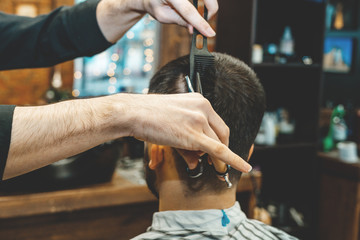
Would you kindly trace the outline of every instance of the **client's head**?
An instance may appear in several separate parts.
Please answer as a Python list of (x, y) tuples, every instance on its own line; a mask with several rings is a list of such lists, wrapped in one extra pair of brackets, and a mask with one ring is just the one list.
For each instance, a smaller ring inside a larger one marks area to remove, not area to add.
[[(252, 149), (254, 140), (258, 131), (263, 115), (265, 108), (265, 94), (262, 86), (255, 74), (246, 64), (235, 58), (225, 54), (217, 53), (213, 53), (215, 60), (215, 64), (214, 69), (206, 73), (201, 81), (204, 97), (208, 99), (216, 112), (224, 121), (230, 129), (229, 148), (244, 159), (249, 159)], [(204, 195), (216, 196), (223, 194), (230, 194), (235, 196), (236, 185), (240, 179), (241, 173), (234, 169), (230, 169), (229, 174), (230, 179), (234, 186), (229, 190), (225, 183), (219, 179), (212, 165), (211, 158), (207, 161), (203, 161), (203, 174), (197, 178), (190, 178), (187, 171), (187, 166), (186, 162), (176, 149), (165, 146), (159, 146), (152, 144), (147, 144), (146, 146), (144, 161), (146, 169), (146, 178), (149, 188), (156, 196), (160, 196), (160, 202), (162, 196), (169, 196), (169, 190), (175, 199), (183, 198), (196, 197)], [(149, 94), (167, 94), (184, 93), (188, 92), (185, 76), (189, 74), (189, 57), (185, 56), (170, 62), (159, 70), (150, 81)]]

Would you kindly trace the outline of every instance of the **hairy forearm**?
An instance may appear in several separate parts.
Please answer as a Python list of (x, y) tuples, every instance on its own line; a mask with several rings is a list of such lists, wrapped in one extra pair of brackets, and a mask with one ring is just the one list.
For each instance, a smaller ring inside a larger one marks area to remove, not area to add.
[(12, 133), (10, 148), (4, 174), (4, 179), (10, 178), (44, 166), (64, 158), (77, 154), (109, 140), (128, 135), (129, 130), (128, 127), (129, 119), (126, 113), (127, 98), (125, 94), (120, 99), (116, 96), (111, 96), (99, 98), (67, 101), (51, 105), (36, 107), (17, 107), (14, 113)]
[(142, 8), (142, 1), (134, 0), (104, 0), (99, 3), (97, 9), (96, 14), (99, 26), (105, 38), (110, 42), (114, 43), (120, 39), (134, 24), (140, 20), (145, 13), (141, 10)]
[[(4, 173), (4, 179), (10, 178), (19, 175), (82, 152), (106, 141), (125, 136), (133, 136), (139, 139), (160, 145), (164, 145), (197, 152), (206, 152), (214, 159), (218, 159), (243, 172), (249, 172), (252, 167), (226, 147), (230, 130), (223, 121), (214, 111), (208, 101), (199, 94), (189, 93), (187, 94), (171, 94), (165, 95), (119, 94), (91, 99), (73, 100), (40, 107), (16, 107), (14, 113), (10, 147)], [(194, 156), (193, 161), (188, 162), (189, 166), (198, 163), (198, 157)]]

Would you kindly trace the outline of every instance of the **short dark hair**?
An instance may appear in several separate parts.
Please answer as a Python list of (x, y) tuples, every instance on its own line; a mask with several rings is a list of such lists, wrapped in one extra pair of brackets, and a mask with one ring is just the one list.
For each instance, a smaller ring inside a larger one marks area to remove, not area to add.
[[(230, 128), (229, 148), (244, 159), (247, 159), (249, 151), (259, 129), (265, 109), (265, 92), (259, 80), (253, 70), (243, 62), (229, 55), (218, 53), (213, 53), (215, 60), (215, 64), (214, 69), (206, 73), (204, 78), (201, 79), (204, 97), (208, 99), (213, 108)], [(187, 92), (187, 88), (185, 76), (189, 74), (189, 56), (184, 56), (170, 62), (160, 69), (153, 77), (150, 82), (149, 89), (149, 94), (170, 94)], [(177, 170), (181, 179), (187, 186), (189, 193), (193, 194), (200, 191), (207, 190), (220, 192), (226, 189), (226, 183), (219, 181), (212, 167), (211, 168), (205, 160), (205, 164), (204, 174), (198, 178), (194, 179), (188, 177), (186, 170), (186, 163), (174, 149), (173, 154), (175, 158)], [(147, 159), (145, 159), (146, 171), (146, 179), (150, 190), (156, 195), (154, 172), (149, 169)], [(239, 181), (241, 173), (235, 169), (231, 169), (229, 173), (231, 181), (235, 183)]]

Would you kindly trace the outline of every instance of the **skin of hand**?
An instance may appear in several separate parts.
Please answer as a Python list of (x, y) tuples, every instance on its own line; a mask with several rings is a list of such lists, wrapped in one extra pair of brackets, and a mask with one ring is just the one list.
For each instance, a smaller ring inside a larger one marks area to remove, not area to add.
[[(139, 116), (148, 116), (142, 119), (138, 126), (142, 126), (143, 128), (137, 127), (130, 135), (143, 140), (160, 145), (166, 145), (176, 148), (186, 161), (190, 169), (194, 169), (197, 166), (199, 157), (204, 153), (208, 153), (215, 168), (220, 172), (225, 172), (227, 168), (226, 163), (239, 171), (246, 172), (251, 171), (252, 167), (240, 157), (234, 153), (227, 147), (229, 142), (229, 129), (221, 118), (213, 109), (209, 101), (201, 95), (197, 93), (189, 93), (185, 94), (161, 95), (150, 94), (151, 97), (156, 97), (156, 101), (149, 101), (139, 110), (144, 112)], [(149, 103), (152, 107), (146, 107)]]
[[(174, 23), (188, 28), (190, 33), (192, 33), (194, 27), (200, 31), (204, 35), (208, 37), (215, 37), (215, 32), (204, 18), (199, 13), (190, 1), (186, 0), (102, 0), (97, 7), (97, 17), (99, 26), (103, 34), (108, 41), (114, 43), (122, 37), (125, 33), (128, 30), (147, 13), (151, 15), (160, 22), (169, 24)], [(218, 10), (218, 4), (217, 0), (203, 0), (208, 10), (208, 19), (214, 16)], [(193, 159), (193, 161), (188, 162), (190, 168), (196, 167), (196, 165), (199, 154), (197, 153), (185, 152), (189, 157), (185, 159)], [(226, 169), (226, 165), (221, 161), (214, 159), (213, 162), (216, 169), (220, 172), (224, 172)]]
[[(188, 28), (191, 34), (194, 26), (197, 30), (207, 37), (215, 37), (215, 32), (208, 23), (199, 13), (192, 3), (187, 0), (103, 0), (98, 5), (96, 13), (99, 26), (105, 38), (110, 42), (114, 43), (122, 37), (126, 32), (128, 30), (147, 13), (151, 15), (161, 23), (174, 23)], [(217, 12), (218, 8), (217, 0), (205, 0), (204, 2), (208, 10), (208, 18), (210, 19)]]
[[(4, 180), (36, 169), (47, 165), (59, 160), (75, 155), (107, 141), (126, 136), (133, 136), (160, 145), (166, 145), (181, 149), (186, 149), (196, 152), (206, 152), (214, 159), (224, 162), (241, 171), (246, 172), (251, 171), (251, 166), (230, 150), (227, 146), (229, 135), (229, 129), (212, 108), (209, 102), (204, 97), (197, 93), (158, 95), (119, 94), (102, 97), (87, 99), (71, 100), (45, 106), (31, 107), (16, 107), (14, 112), (12, 132), (9, 153), (4, 173)], [(193, 168), (198, 163), (194, 153), (193, 160), (188, 160), (189, 166)]]
[[(197, 9), (193, 5), (190, 1), (186, 0), (161, 0), (157, 1), (151, 0), (145, 0), (144, 4), (146, 11), (152, 15), (157, 20), (162, 23), (174, 23), (188, 28), (190, 33), (193, 33), (193, 29), (194, 27), (200, 31), (204, 35), (208, 37), (215, 37), (215, 32), (204, 18), (199, 14)], [(195, 168), (198, 162), (198, 158), (204, 153), (199, 151), (195, 152), (183, 151), (182, 152), (180, 148), (180, 154), (187, 155), (184, 159), (187, 159), (188, 164), (190, 169)], [(215, 15), (218, 10), (218, 2), (215, 0), (204, 0), (205, 5), (208, 10), (208, 19), (211, 19)], [(220, 161), (214, 158), (213, 163), (216, 169), (220, 172), (226, 171), (226, 164), (222, 161)], [(220, 140), (227, 146), (228, 144), (228, 137)], [(219, 140), (216, 135), (212, 135), (213, 138)]]

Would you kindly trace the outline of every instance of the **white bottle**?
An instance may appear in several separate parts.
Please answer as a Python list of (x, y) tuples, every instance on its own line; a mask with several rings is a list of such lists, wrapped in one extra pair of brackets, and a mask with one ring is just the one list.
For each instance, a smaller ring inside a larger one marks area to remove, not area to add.
[(285, 55), (290, 56), (294, 55), (294, 40), (292, 36), (291, 29), (289, 26), (286, 26), (282, 37), (280, 41), (279, 51), (280, 53)]
[(271, 113), (265, 113), (264, 118), (264, 123), (265, 141), (264, 141), (266, 145), (275, 145), (276, 141), (276, 135), (275, 122), (273, 118), (270, 114)]
[(257, 135), (254, 142), (256, 143), (254, 144), (264, 145), (265, 143), (265, 134), (264, 123), (264, 119), (262, 119), (262, 122)]
[(252, 63), (258, 64), (256, 63), (262, 63), (263, 59), (263, 49), (261, 45), (259, 44), (255, 44), (253, 45), (252, 58)]

